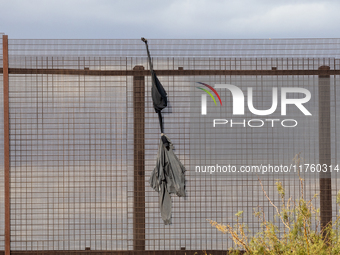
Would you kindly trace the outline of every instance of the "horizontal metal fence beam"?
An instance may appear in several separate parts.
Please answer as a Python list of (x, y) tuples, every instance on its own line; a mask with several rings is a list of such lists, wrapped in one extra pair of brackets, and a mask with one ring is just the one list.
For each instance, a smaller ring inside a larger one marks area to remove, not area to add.
[[(62, 251), (53, 250), (49, 251), (11, 251), (11, 255), (56, 255), (60, 254), (67, 255), (186, 255), (203, 254), (203, 251), (197, 250), (196, 251), (192, 250), (167, 250), (137, 251), (133, 250), (125, 251), (98, 251), (94, 250), (70, 251)], [(228, 251), (216, 250), (206, 250), (206, 254), (220, 255), (224, 255), (228, 254)], [(1, 252), (0, 250), (0, 255), (2, 255)]]
[[(274, 75), (322, 75), (340, 75), (340, 70), (276, 70), (278, 69), (270, 70), (184, 70), (155, 70), (158, 76), (192, 76), (215, 75)], [(104, 76), (149, 76), (151, 71), (145, 70), (95, 70), (63, 69), (37, 69), (15, 68), (9, 68), (9, 74), (51, 74), (74, 75)], [(0, 73), (2, 73), (4, 69), (0, 68)]]

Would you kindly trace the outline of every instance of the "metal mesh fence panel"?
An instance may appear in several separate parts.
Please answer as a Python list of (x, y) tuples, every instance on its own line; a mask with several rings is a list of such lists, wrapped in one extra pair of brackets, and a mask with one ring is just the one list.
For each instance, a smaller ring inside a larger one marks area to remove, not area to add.
[[(253, 215), (253, 209), (261, 207), (270, 220), (276, 212), (265, 196), (258, 180), (247, 176), (235, 180), (213, 177), (205, 178), (195, 175), (190, 163), (190, 151), (195, 144), (192, 140), (190, 127), (191, 87), (196, 81), (229, 82), (240, 79), (245, 83), (255, 80), (259, 89), (275, 86), (288, 86), (306, 87), (313, 93), (313, 113), (318, 111), (318, 75), (307, 73), (323, 66), (329, 66), (331, 70), (340, 70), (340, 62), (338, 58), (339, 39), (297, 39), (281, 40), (150, 40), (150, 46), (156, 71), (169, 96), (169, 105), (164, 111), (165, 132), (174, 144), (176, 154), (186, 168), (186, 198), (172, 197), (172, 225), (165, 227), (160, 216), (157, 193), (151, 189), (148, 180), (155, 165), (160, 134), (157, 115), (153, 109), (151, 97), (151, 79), (148, 73), (142, 71), (137, 77), (128, 72), (139, 66), (149, 69), (143, 44), (138, 40), (9, 40), (10, 54), (10, 133), (11, 209), (11, 250), (33, 251), (40, 250), (83, 250), (88, 247), (92, 250), (136, 250), (136, 233), (142, 233), (140, 248), (151, 251), (166, 250), (227, 250), (234, 246), (227, 236), (212, 228), (207, 220), (213, 220), (224, 223), (234, 223), (238, 211), (243, 210), (243, 221), (248, 225), (251, 232), (255, 233), (261, 229), (261, 225)], [(244, 134), (233, 128), (227, 145), (223, 149), (229, 150), (228, 156), (237, 163), (247, 161), (258, 165), (264, 153), (273, 155), (274, 160), (291, 164), (294, 156), (300, 152), (295, 143), (300, 140), (303, 158), (319, 160), (318, 125), (316, 120), (298, 134), (285, 134), (282, 139), (275, 139), (274, 134), (266, 130), (262, 132), (248, 131)], [(330, 108), (331, 164), (338, 164), (338, 91), (339, 75), (331, 75), (329, 79), (330, 89)], [(262, 185), (274, 204), (280, 205), (281, 199), (276, 190), (275, 182), (279, 179), (283, 182), (287, 197), (297, 198), (301, 189), (300, 181), (281, 174), (274, 177), (262, 179)], [(320, 190), (318, 178), (306, 178), (303, 188), (306, 198), (310, 198)], [(334, 218), (339, 208), (335, 202), (339, 182), (337, 178), (332, 178), (332, 213)], [(301, 71), (306, 73), (268, 75), (264, 73), (248, 75), (249, 71), (272, 71), (276, 70)], [(143, 121), (142, 128), (136, 124), (136, 101), (144, 104), (144, 111), (140, 111)], [(144, 224), (136, 225), (136, 211), (145, 212)], [(135, 180), (141, 177), (145, 181), (136, 194)], [(144, 86), (145, 94), (134, 89), (135, 80)], [(269, 103), (256, 93), (255, 97), (265, 109)], [(0, 251), (4, 245), (4, 239), (1, 233), (4, 223), (0, 221)], [(136, 147), (144, 147), (141, 159), (136, 157)], [(238, 74), (222, 74), (218, 71), (245, 71)], [(141, 137), (135, 137), (135, 129), (140, 129)], [(145, 199), (144, 207), (138, 204), (138, 199)], [(138, 177), (138, 167), (146, 171)], [(215, 156), (207, 150), (206, 154), (210, 157)], [(314, 205), (319, 206), (319, 196)], [(203, 71), (213, 71), (207, 75)]]
[[(129, 204), (131, 204), (132, 190), (131, 168), (133, 161), (131, 137), (132, 133), (131, 101), (128, 100), (129, 88), (127, 77), (96, 77), (48, 75), (12, 75), (10, 81), (11, 179), (11, 192), (12, 250), (52, 249), (57, 250), (79, 250), (89, 246), (93, 249), (122, 250), (127, 249), (132, 239), (129, 218)], [(29, 58), (24, 60), (28, 66), (44, 67), (47, 62)], [(106, 64), (111, 64), (109, 59)]]

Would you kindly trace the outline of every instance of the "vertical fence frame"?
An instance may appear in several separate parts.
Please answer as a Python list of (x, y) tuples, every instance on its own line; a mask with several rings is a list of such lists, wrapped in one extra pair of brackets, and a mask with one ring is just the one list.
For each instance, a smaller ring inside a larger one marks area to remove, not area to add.
[[(319, 95), (319, 164), (324, 165), (331, 166), (331, 138), (330, 97), (330, 75), (319, 75), (318, 81)], [(331, 177), (331, 172), (326, 172), (324, 173), (320, 173), (319, 185), (320, 191), (320, 214), (321, 228), (326, 227), (332, 220), (332, 200)], [(330, 70), (330, 66), (320, 66), (318, 70)], [(327, 233), (322, 232), (326, 237)]]
[(7, 34), (2, 36), (3, 44), (3, 89), (4, 123), (4, 185), (5, 191), (4, 189), (5, 195), (5, 255), (10, 255), (10, 158), (9, 151), (10, 147), (9, 140), (9, 75), (8, 44), (8, 38)]
[[(133, 76), (133, 97), (134, 119), (134, 193), (133, 216), (133, 244), (134, 250), (140, 251), (145, 249), (145, 76)], [(143, 71), (145, 67), (141, 66), (136, 66), (132, 69), (135, 71)]]

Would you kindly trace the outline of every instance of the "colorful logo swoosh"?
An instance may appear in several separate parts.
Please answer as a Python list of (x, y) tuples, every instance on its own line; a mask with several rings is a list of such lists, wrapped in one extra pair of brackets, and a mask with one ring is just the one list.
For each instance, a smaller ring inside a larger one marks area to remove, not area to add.
[[(214, 92), (214, 93), (218, 98), (221, 105), (222, 107), (222, 102), (220, 97), (216, 90), (211, 86), (207, 84), (200, 82), (196, 82), (199, 84), (203, 85), (207, 87), (212, 91)], [(210, 95), (210, 96), (213, 100), (215, 104), (216, 105), (217, 105), (216, 101), (214, 97), (208, 90), (198, 87), (195, 87), (204, 91), (208, 94)]]

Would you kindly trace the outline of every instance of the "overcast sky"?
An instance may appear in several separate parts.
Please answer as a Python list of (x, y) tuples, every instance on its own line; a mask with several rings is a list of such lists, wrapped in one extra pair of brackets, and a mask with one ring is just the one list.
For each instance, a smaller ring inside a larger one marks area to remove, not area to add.
[(340, 38), (340, 25), (340, 1), (306, 0), (288, 1), (262, 0), (241, 0), (233, 1), (209, 0), (115, 0), (0, 0), (0, 32), (8, 34), (9, 38), (26, 39), (32, 38), (43, 39), (78, 39), (136, 39), (142, 36), (152, 39), (226, 39), (249, 38)]

